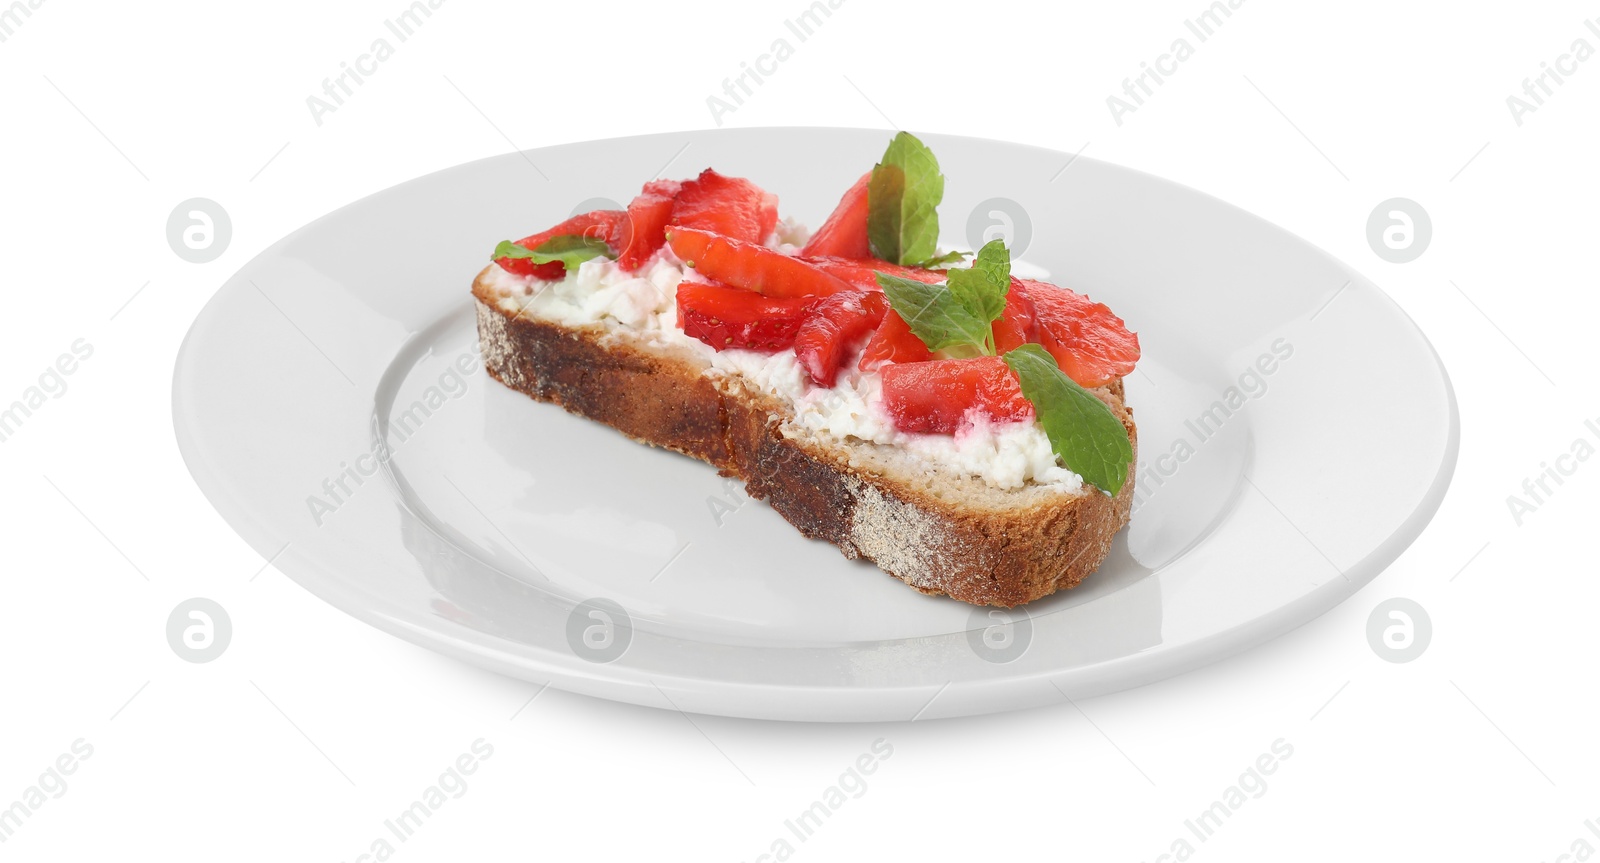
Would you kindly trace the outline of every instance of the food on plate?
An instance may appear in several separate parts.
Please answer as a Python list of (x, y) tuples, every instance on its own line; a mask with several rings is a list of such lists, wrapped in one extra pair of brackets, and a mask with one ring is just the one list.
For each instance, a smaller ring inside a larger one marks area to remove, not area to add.
[(1139, 340), (1109, 308), (1065, 287), (1013, 275), (1010, 253), (1000, 239), (966, 253), (940, 249), (937, 211), (945, 183), (933, 153), (913, 135), (895, 134), (879, 162), (853, 181), (815, 234), (779, 217), (778, 199), (749, 180), (706, 169), (693, 179), (649, 181), (626, 209), (583, 213), (521, 240), (501, 242), (474, 283), (479, 335), (488, 372), (507, 386), (615, 428), (632, 438), (706, 461), (768, 503), (806, 536), (834, 543), (849, 558), (863, 558), (916, 589), (979, 605), (1015, 606), (1076, 585), (1103, 562), (1133, 503), (1136, 430), (1121, 382), (1140, 358)]

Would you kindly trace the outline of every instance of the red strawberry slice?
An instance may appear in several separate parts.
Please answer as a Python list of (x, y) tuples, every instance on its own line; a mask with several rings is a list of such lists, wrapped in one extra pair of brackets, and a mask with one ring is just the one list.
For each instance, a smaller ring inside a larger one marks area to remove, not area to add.
[(1008, 290), (1005, 307), (1001, 317), (993, 322), (993, 330), (996, 352), (1002, 354), (1023, 344), (1038, 342), (1040, 332), (1032, 301), (1026, 292), (1014, 289)]
[(557, 260), (544, 264), (537, 264), (528, 259), (501, 258), (496, 261), (506, 271), (516, 275), (532, 276), (538, 279), (548, 281), (559, 281), (565, 277), (565, 265)]
[(865, 347), (858, 367), (865, 372), (885, 363), (913, 363), (932, 359), (932, 355), (924, 342), (912, 332), (901, 316), (891, 309), (885, 315)]
[[(557, 236), (579, 236), (599, 238), (606, 241), (615, 253), (627, 222), (627, 213), (619, 210), (598, 210), (572, 217), (547, 230), (516, 241), (516, 245), (532, 250), (546, 241)], [(565, 266), (558, 261), (538, 265), (529, 259), (498, 258), (495, 262), (508, 272), (518, 275), (531, 276), (547, 280), (560, 280), (565, 274)]]
[(682, 282), (677, 289), (677, 323), (685, 333), (704, 342), (719, 351), (729, 348), (745, 348), (761, 351), (779, 351), (793, 346), (798, 332), (816, 298), (773, 298), (739, 288), (707, 283)]
[(1039, 343), (1054, 356), (1063, 372), (1080, 385), (1087, 387), (1102, 386), (1131, 372), (1140, 356), (1138, 336), (1128, 331), (1124, 322), (1107, 307), (1071, 290), (1035, 280), (1013, 279), (1011, 292), (1024, 293), (1032, 303), (1039, 328)]
[(777, 221), (777, 198), (745, 179), (724, 176), (708, 168), (696, 178), (682, 183), (668, 218), (668, 225), (710, 231), (732, 239), (761, 244), (773, 231)]
[(871, 257), (867, 228), (868, 214), (868, 186), (873, 172), (869, 171), (847, 190), (833, 212), (802, 249), (800, 254), (806, 256), (835, 256), (843, 258), (862, 259)]
[(883, 404), (899, 430), (916, 433), (953, 433), (972, 421), (971, 411), (997, 422), (1028, 420), (1034, 415), (1033, 406), (1023, 397), (1017, 377), (999, 356), (980, 357), (891, 364), (881, 370)]
[(628, 205), (627, 216), (618, 245), (619, 250), (618, 265), (627, 272), (633, 272), (665, 244), (665, 227), (675, 204), (675, 197), (683, 185), (673, 180), (657, 180), (645, 184), (641, 193)]
[(854, 259), (831, 256), (815, 256), (801, 255), (801, 259), (859, 289), (868, 290), (881, 290), (876, 280), (876, 273), (883, 273), (935, 285), (945, 280), (947, 273), (943, 271), (902, 266), (871, 257)]
[(756, 243), (742, 241), (702, 230), (672, 226), (667, 229), (667, 240), (675, 255), (706, 278), (728, 285), (776, 297), (796, 297), (831, 294), (850, 289), (850, 285), (813, 265)]
[(811, 314), (796, 333), (794, 348), (798, 359), (816, 385), (832, 387), (850, 349), (877, 327), (888, 309), (887, 299), (882, 292), (850, 291), (833, 294), (818, 301)]

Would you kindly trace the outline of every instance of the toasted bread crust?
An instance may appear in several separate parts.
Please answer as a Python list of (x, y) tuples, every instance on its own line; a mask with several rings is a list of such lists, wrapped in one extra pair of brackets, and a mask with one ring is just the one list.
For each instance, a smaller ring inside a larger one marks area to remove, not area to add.
[[(976, 605), (1015, 606), (1077, 585), (1107, 557), (1113, 535), (1127, 523), (1133, 498), (1133, 469), (1116, 499), (1089, 488), (1077, 493), (1020, 496), (1017, 505), (997, 509), (975, 507), (953, 495), (942, 496), (852, 458), (851, 447), (876, 447), (869, 443), (838, 445), (782, 433), (786, 406), (727, 377), (705, 375), (705, 366), (691, 356), (616, 335), (601, 327), (573, 327), (504, 311), (480, 279), (475, 286), (478, 330), (487, 371), (506, 386), (612, 427), (641, 442), (691, 455), (745, 482), (748, 495), (765, 500), (807, 537), (833, 542), (849, 558), (864, 558), (923, 593), (946, 595)], [(1137, 451), (1136, 430), (1119, 381), (1096, 391), (1121, 419)]]

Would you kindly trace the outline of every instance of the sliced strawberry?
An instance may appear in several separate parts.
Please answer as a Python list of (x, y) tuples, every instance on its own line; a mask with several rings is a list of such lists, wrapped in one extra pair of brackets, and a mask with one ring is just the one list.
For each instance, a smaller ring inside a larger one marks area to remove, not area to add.
[(913, 333), (900, 315), (891, 309), (887, 311), (877, 329), (872, 335), (863, 351), (859, 366), (861, 370), (866, 371), (884, 363), (914, 363), (932, 359), (932, 354), (923, 341)]
[[(547, 230), (516, 241), (516, 245), (532, 250), (546, 241), (557, 236), (582, 236), (603, 239), (616, 252), (627, 222), (627, 213), (619, 210), (598, 210), (572, 217)], [(559, 280), (564, 276), (565, 268), (560, 262), (537, 264), (528, 259), (498, 258), (495, 262), (508, 272), (518, 275), (528, 275), (547, 280)]]
[(1027, 420), (1034, 415), (1033, 406), (1023, 397), (1017, 377), (999, 356), (983, 356), (972, 358), (889, 364), (881, 370), (883, 403), (899, 430), (917, 433), (953, 433), (973, 420), (969, 412), (976, 412), (998, 422)]
[(816, 299), (810, 297), (792, 298), (773, 298), (739, 288), (696, 282), (682, 282), (677, 291), (678, 326), (687, 334), (704, 342), (719, 351), (729, 348), (745, 348), (761, 351), (779, 351), (793, 346), (796, 335)]
[(795, 297), (830, 294), (850, 289), (850, 285), (810, 264), (753, 242), (745, 242), (702, 230), (671, 226), (667, 230), (667, 240), (676, 256), (708, 279), (775, 297)]
[(777, 198), (745, 179), (724, 176), (708, 168), (696, 178), (682, 183), (668, 218), (668, 225), (710, 231), (733, 239), (762, 244), (773, 231), (777, 221)]
[(559, 261), (554, 261), (544, 264), (537, 264), (528, 259), (500, 258), (495, 261), (506, 271), (516, 275), (532, 276), (538, 279), (548, 281), (560, 281), (565, 275), (565, 265)]
[(833, 256), (852, 259), (871, 258), (867, 228), (868, 214), (868, 186), (873, 172), (869, 171), (847, 190), (833, 212), (802, 249), (801, 254), (807, 256)]
[(851, 348), (879, 325), (888, 309), (887, 299), (882, 292), (850, 291), (833, 294), (818, 301), (811, 314), (797, 332), (794, 346), (797, 357), (814, 382), (821, 386), (832, 387)]
[(1032, 301), (1026, 291), (1010, 289), (1007, 294), (1005, 307), (1001, 317), (992, 323), (996, 352), (1002, 354), (1023, 344), (1039, 342), (1039, 329)]
[(665, 227), (675, 204), (675, 197), (683, 185), (673, 180), (657, 180), (645, 184), (641, 193), (627, 206), (627, 218), (620, 233), (618, 265), (629, 273), (635, 271), (665, 243)]
[(1025, 294), (1032, 303), (1039, 328), (1039, 343), (1054, 356), (1063, 372), (1080, 385), (1087, 387), (1101, 386), (1131, 372), (1140, 356), (1140, 349), (1137, 335), (1128, 331), (1124, 322), (1107, 307), (1071, 290), (1035, 280), (1013, 279), (1011, 291)]
[(801, 259), (859, 289), (870, 290), (881, 290), (876, 280), (876, 273), (884, 273), (930, 284), (934, 284), (944, 281), (947, 275), (945, 271), (906, 267), (870, 257), (854, 259), (831, 256), (812, 256), (802, 255)]

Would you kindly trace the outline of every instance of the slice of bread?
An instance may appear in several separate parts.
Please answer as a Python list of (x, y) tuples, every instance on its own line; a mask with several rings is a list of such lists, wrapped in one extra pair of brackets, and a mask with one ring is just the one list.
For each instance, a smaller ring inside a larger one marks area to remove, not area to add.
[[(1133, 468), (1115, 499), (1086, 484), (1079, 490), (1032, 483), (1013, 490), (1000, 490), (979, 479), (932, 467), (926, 459), (893, 446), (811, 432), (785, 422), (793, 417), (787, 404), (732, 375), (710, 374), (704, 357), (682, 347), (632, 337), (627, 331), (595, 324), (572, 326), (506, 310), (487, 278), (493, 264), (474, 283), (478, 331), (487, 371), (506, 386), (612, 427), (641, 442), (690, 455), (744, 481), (749, 496), (765, 500), (804, 535), (836, 544), (849, 559), (864, 558), (924, 594), (943, 594), (971, 604), (1011, 607), (1075, 586), (1107, 557), (1113, 535), (1127, 523), (1133, 498)], [(1136, 429), (1119, 380), (1093, 391), (1119, 416), (1137, 452)]]

